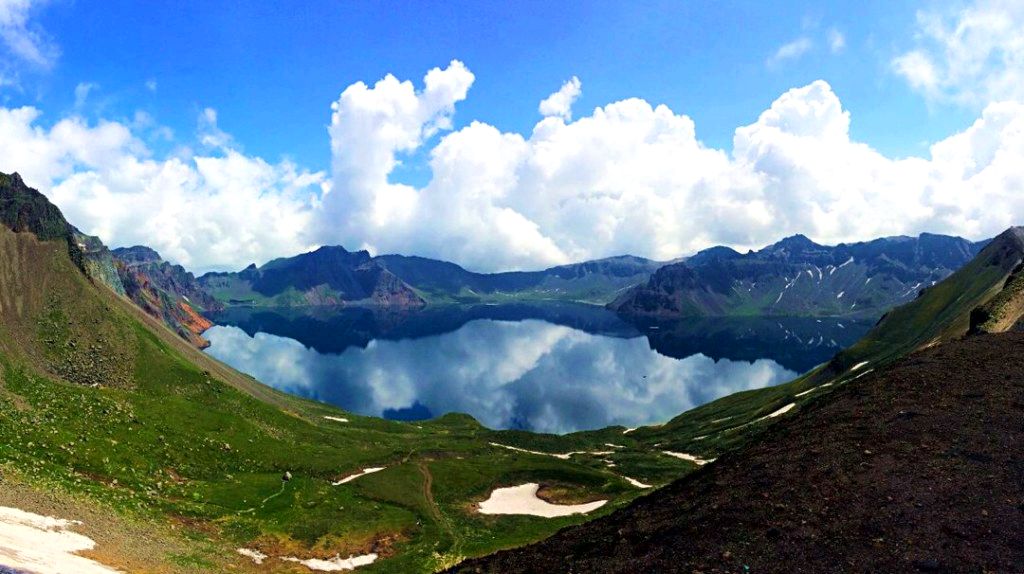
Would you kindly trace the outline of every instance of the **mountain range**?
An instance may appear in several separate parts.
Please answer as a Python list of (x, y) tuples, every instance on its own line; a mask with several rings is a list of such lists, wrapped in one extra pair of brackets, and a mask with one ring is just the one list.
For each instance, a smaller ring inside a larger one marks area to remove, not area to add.
[(822, 246), (801, 235), (790, 237), (763, 249), (742, 254), (725, 247), (715, 247), (678, 262), (659, 268), (646, 283), (627, 290), (609, 305), (623, 315), (668, 317), (745, 315), (764, 316), (878, 316), (898, 305), (913, 300), (921, 290), (935, 285), (971, 260), (988, 242), (969, 242), (961, 238), (922, 233), (919, 237), (893, 237), (858, 243)]
[(468, 303), (537, 300), (558, 300), (605, 304), (624, 315), (666, 317), (697, 316), (878, 316), (894, 306), (912, 300), (921, 289), (934, 285), (971, 260), (988, 241), (974, 242), (956, 237), (922, 233), (919, 237), (893, 237), (858, 243), (824, 246), (798, 235), (745, 255), (720, 245), (667, 264), (632, 256), (621, 256), (526, 272), (475, 273), (449, 262), (404, 255), (371, 256), (367, 251), (350, 252), (335, 245), (293, 257), (277, 259), (261, 267), (251, 266), (242, 271), (207, 273), (198, 282), (224, 305), (307, 307), (311, 305), (366, 304), (399, 308), (417, 307), (430, 303)]

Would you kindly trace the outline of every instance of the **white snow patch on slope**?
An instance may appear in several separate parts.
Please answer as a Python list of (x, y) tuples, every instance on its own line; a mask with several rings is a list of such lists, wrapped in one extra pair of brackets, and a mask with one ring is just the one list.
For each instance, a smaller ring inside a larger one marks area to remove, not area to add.
[(797, 406), (795, 403), (789, 403), (781, 408), (765, 416), (758, 419), (753, 422), (757, 422), (772, 418), (778, 417), (788, 412)]
[(710, 463), (717, 459), (705, 459), (689, 454), (670, 451), (661, 451), (666, 455), (683, 460), (702, 466)]
[(243, 556), (251, 559), (255, 564), (259, 565), (263, 563), (269, 556), (255, 549), (242, 548), (237, 549), (237, 553)]
[(629, 477), (623, 476), (623, 478), (632, 485), (638, 488), (645, 489), (650, 488), (653, 486), (641, 482), (635, 479)]
[(378, 472), (385, 470), (386, 467), (372, 467), (370, 468), (366, 468), (359, 472), (345, 477), (338, 481), (332, 483), (333, 486), (338, 486), (352, 481), (362, 476)]
[(609, 501), (601, 500), (585, 504), (573, 505), (560, 505), (552, 504), (539, 498), (537, 494), (540, 486), (536, 483), (527, 483), (519, 486), (495, 489), (488, 499), (479, 504), (479, 510), (480, 514), (499, 515), (528, 515), (549, 518), (567, 516), (575, 514), (586, 514), (603, 506)]
[(342, 559), (339, 555), (329, 560), (317, 559), (302, 559), (294, 557), (282, 557), (281, 560), (302, 564), (311, 570), (320, 571), (336, 571), (353, 570), (360, 566), (364, 566), (374, 563), (379, 556), (374, 553), (365, 555), (353, 556)]
[(35, 574), (115, 574), (119, 572), (93, 560), (77, 555), (77, 553), (93, 549), (95, 545), (93, 540), (69, 529), (82, 523), (27, 512), (16, 508), (0, 507), (0, 565)]

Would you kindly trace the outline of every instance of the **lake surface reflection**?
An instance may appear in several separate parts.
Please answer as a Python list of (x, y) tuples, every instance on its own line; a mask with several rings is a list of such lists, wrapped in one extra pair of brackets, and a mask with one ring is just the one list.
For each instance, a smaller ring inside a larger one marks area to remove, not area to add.
[(839, 348), (851, 344), (866, 331), (870, 323), (831, 319), (705, 319), (631, 324), (602, 308), (584, 305), (556, 303), (434, 307), (412, 313), (380, 313), (368, 309), (296, 310), (234, 309), (211, 317), (218, 325), (204, 333), (211, 342), (208, 353), (278, 389), (329, 403), (360, 414), (407, 420), (431, 418), (450, 412), (465, 412), (491, 428), (560, 433), (618, 425), (630, 427), (663, 422), (682, 412), (733, 392), (783, 383), (831, 357)]

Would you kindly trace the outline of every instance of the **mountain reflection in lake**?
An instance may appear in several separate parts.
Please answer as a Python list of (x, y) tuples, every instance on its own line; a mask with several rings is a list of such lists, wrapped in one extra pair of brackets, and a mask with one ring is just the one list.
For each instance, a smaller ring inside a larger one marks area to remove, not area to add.
[(360, 414), (407, 420), (430, 418), (450, 412), (467, 412), (489, 428), (513, 428), (558, 433), (617, 425), (632, 427), (663, 422), (682, 412), (733, 392), (782, 383), (828, 359), (841, 347), (852, 343), (867, 330), (869, 323), (830, 319), (708, 319), (630, 324), (610, 312), (594, 306), (554, 303), (489, 306), (445, 306), (405, 314), (379, 313), (368, 309), (296, 310), (233, 309), (212, 317), (218, 325), (206, 331), (211, 355), (283, 391), (326, 402)]

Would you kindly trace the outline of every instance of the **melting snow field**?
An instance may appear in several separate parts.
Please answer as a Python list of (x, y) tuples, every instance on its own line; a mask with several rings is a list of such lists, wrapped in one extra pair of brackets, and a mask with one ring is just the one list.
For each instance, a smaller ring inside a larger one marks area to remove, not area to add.
[(350, 421), (346, 418), (330, 416), (324, 416), (324, 419), (342, 423), (347, 423)]
[[(374, 553), (343, 558), (339, 556), (329, 559), (301, 559), (296, 557), (286, 556), (280, 557), (280, 560), (300, 564), (311, 570), (318, 571), (338, 571), (351, 570), (374, 563), (379, 556)], [(260, 551), (246, 548), (241, 548), (236, 551), (241, 555), (250, 558), (255, 564), (260, 565), (270, 557)]]
[(670, 451), (661, 451), (667, 455), (676, 458), (694, 463), (700, 466), (702, 466), (714, 461), (716, 459), (703, 459), (689, 454)]
[(346, 477), (336, 482), (332, 482), (332, 486), (338, 486), (352, 481), (359, 477), (378, 472), (385, 470), (386, 467), (373, 467), (371, 468), (367, 468), (359, 472)]
[(539, 485), (535, 483), (529, 483), (512, 487), (495, 489), (488, 499), (479, 504), (479, 510), (480, 514), (499, 515), (528, 515), (548, 518), (568, 516), (575, 514), (586, 514), (605, 505), (607, 500), (596, 501), (591, 503), (575, 505), (555, 505), (541, 499), (537, 496)]
[(0, 507), (0, 564), (35, 574), (116, 574), (118, 571), (76, 554), (80, 552), (90, 550), (95, 547), (94, 541), (83, 535), (71, 531), (70, 527), (81, 523), (31, 513), (14, 508)]
[(353, 570), (358, 567), (369, 565), (376, 561), (378, 554), (366, 554), (368, 555), (353, 556), (343, 559), (337, 556), (330, 560), (314, 559), (308, 559), (304, 560), (293, 557), (281, 557), (282, 560), (301, 564), (311, 570), (320, 571), (334, 571)]
[(650, 488), (653, 486), (642, 482), (632, 478), (623, 476), (624, 479), (632, 485), (638, 488), (645, 489)]

